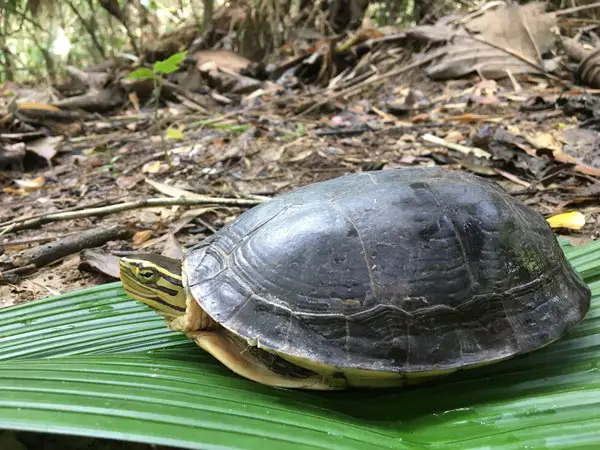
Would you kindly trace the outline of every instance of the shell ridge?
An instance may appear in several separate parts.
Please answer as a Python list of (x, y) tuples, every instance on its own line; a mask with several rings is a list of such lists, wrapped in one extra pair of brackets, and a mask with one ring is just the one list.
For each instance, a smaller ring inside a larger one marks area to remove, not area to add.
[(363, 172), (367, 175), (374, 185), (378, 185), (379, 184), (375, 179), (372, 174), (368, 172)]
[[(238, 248), (244, 244), (257, 233), (261, 229), (273, 221), (285, 211), (289, 210), (290, 206), (286, 204), (285, 199), (282, 201), (283, 205), (275, 214), (273, 214), (262, 222), (256, 225), (250, 230), (244, 232), (243, 235), (233, 247), (226, 252), (227, 256), (232, 255)], [(232, 230), (233, 226), (229, 229)]]
[(350, 216), (344, 211), (342, 207), (335, 202), (331, 202), (335, 210), (343, 216), (352, 226), (357, 234), (357, 237), (361, 247), (364, 259), (369, 276), (371, 287), (372, 292), (374, 297), (378, 299), (380, 297), (379, 292), (379, 287), (376, 282), (374, 272), (368, 259), (368, 254), (365, 242), (358, 228)]
[(453, 231), (458, 244), (460, 248), (463, 260), (463, 264), (468, 276), (471, 289), (471, 293), (476, 292), (475, 288), (476, 282), (471, 269), (466, 251), (465, 245), (453, 221), (450, 216), (448, 208), (444, 207), (437, 194), (431, 187), (431, 185), (427, 183), (423, 183), (426, 188), (431, 194), (440, 208), (443, 212), (444, 221)]

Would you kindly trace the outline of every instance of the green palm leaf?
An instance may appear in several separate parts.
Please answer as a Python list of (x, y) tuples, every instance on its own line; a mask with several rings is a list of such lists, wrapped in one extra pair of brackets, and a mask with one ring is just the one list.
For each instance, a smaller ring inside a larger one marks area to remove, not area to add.
[(272, 389), (237, 377), (181, 335), (168, 331), (162, 319), (145, 306), (126, 298), (119, 282), (0, 311), (0, 428), (43, 431), (110, 438), (202, 449), (309, 449), (488, 449), (569, 449), (600, 448), (600, 241), (584, 247), (564, 247), (566, 255), (592, 288), (592, 309), (582, 324), (561, 341), (529, 355), (484, 368), (468, 371), (417, 389), (318, 393)]

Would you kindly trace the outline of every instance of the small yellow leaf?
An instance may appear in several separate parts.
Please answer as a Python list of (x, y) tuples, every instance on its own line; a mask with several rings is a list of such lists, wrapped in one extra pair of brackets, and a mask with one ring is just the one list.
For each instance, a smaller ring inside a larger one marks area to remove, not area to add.
[(580, 229), (585, 225), (586, 221), (585, 216), (581, 213), (577, 211), (554, 215), (548, 218), (547, 221), (552, 228), (564, 228), (576, 230)]
[(183, 130), (183, 126), (177, 128), (173, 127), (168, 128), (166, 132), (166, 136), (168, 139), (175, 140), (182, 140), (184, 139)]
[(143, 165), (142, 172), (145, 173), (154, 174), (159, 172), (161, 168), (161, 162), (157, 160), (154, 160)]
[(526, 139), (528, 143), (532, 145), (537, 149), (549, 149), (555, 151), (562, 151), (562, 145), (556, 138), (556, 137), (549, 133), (540, 131), (534, 131), (536, 132), (524, 133), (522, 137)]

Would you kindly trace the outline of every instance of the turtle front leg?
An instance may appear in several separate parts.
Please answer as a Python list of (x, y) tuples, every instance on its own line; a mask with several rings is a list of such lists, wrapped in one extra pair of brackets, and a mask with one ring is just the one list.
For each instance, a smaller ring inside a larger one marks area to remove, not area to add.
[(188, 333), (194, 331), (215, 329), (220, 326), (200, 307), (198, 303), (188, 292), (186, 298), (186, 312), (181, 316), (174, 318), (169, 324), (169, 328), (173, 330)]

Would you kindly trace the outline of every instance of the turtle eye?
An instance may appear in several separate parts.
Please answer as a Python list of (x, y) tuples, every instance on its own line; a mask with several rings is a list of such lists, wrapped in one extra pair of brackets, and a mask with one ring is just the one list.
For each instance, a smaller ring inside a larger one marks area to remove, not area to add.
[(150, 283), (155, 281), (158, 275), (157, 271), (155, 269), (151, 268), (143, 268), (139, 270), (139, 279), (144, 283)]

